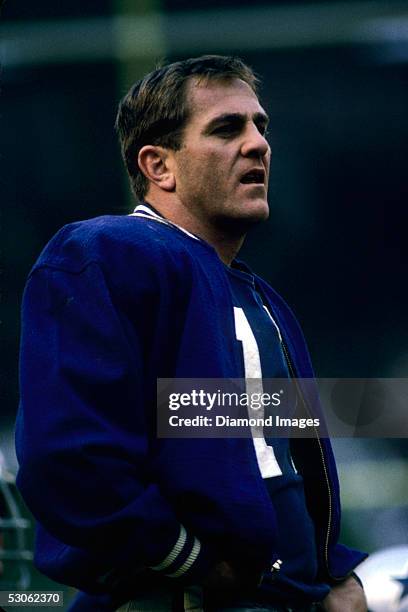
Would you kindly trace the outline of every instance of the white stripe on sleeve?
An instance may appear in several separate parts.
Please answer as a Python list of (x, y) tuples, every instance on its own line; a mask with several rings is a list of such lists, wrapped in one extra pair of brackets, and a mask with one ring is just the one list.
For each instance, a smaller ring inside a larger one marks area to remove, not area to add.
[(157, 565), (151, 567), (152, 570), (159, 571), (165, 569), (171, 565), (175, 560), (178, 556), (182, 550), (186, 542), (187, 538), (187, 534), (186, 530), (182, 524), (180, 527), (180, 533), (178, 539), (176, 543), (170, 552), (162, 562)]
[(169, 577), (178, 577), (182, 575), (188, 571), (193, 564), (197, 558), (201, 549), (201, 545), (198, 539), (195, 536), (194, 540), (194, 544), (191, 551), (189, 556), (180, 568), (174, 572), (170, 574), (165, 574)]

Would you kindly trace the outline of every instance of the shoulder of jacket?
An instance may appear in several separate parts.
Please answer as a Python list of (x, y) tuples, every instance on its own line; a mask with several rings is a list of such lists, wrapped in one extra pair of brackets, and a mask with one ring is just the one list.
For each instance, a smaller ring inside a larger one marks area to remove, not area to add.
[(189, 258), (193, 259), (194, 241), (173, 228), (154, 219), (141, 218), (130, 215), (107, 215), (87, 220), (72, 223), (61, 228), (45, 247), (33, 269), (47, 267), (74, 272), (78, 272), (90, 263), (97, 263), (103, 267), (124, 269), (131, 265), (133, 269), (143, 267), (152, 268), (163, 265), (181, 267)]

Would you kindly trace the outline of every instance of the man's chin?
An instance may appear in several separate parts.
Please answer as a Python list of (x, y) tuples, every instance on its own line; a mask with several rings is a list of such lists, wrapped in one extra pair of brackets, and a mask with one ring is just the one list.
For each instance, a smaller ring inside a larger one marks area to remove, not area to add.
[(268, 219), (269, 215), (269, 207), (267, 202), (262, 198), (258, 199), (255, 199), (247, 201), (236, 214), (237, 218), (251, 225), (259, 223)]
[(239, 211), (234, 214), (219, 216), (217, 220), (217, 225), (223, 230), (235, 235), (241, 235), (246, 233), (252, 227), (268, 219), (269, 215), (269, 207), (263, 203), (262, 205), (254, 206), (252, 202), (248, 207), (249, 208)]

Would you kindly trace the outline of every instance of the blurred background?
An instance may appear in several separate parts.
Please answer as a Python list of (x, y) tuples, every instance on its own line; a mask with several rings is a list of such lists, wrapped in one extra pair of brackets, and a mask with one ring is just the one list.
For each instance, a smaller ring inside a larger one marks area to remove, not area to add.
[[(19, 307), (26, 276), (47, 241), (65, 223), (104, 214), (127, 214), (133, 206), (113, 128), (118, 101), (133, 82), (165, 58), (170, 61), (204, 53), (239, 54), (263, 79), (261, 99), (271, 118), (270, 141), (273, 153), (270, 189), (271, 219), (248, 237), (241, 256), (285, 297), (296, 313), (307, 337), (317, 374), (321, 377), (406, 377), (408, 372), (407, 279), (408, 44), (408, 3), (388, 1), (298, 2), (211, 0), (84, 0), (80, 2), (39, 0), (34, 3), (3, 2), (1, 13), (0, 34), (1, 85), (0, 140), (3, 265), (2, 336), (3, 369), (0, 420), (0, 446), (12, 474), (16, 469), (12, 435), (18, 400)], [(406, 440), (351, 440), (334, 440), (343, 491), (345, 543), (371, 551), (397, 543), (408, 543), (408, 445)]]

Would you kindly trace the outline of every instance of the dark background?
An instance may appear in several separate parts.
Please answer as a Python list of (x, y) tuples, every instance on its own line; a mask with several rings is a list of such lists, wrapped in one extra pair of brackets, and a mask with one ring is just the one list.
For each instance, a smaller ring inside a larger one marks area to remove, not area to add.
[[(250, 5), (230, 0), (175, 0), (138, 2), (89, 0), (80, 3), (44, 1), (33, 3), (4, 3), (0, 28), (2, 68), (0, 178), (3, 253), (2, 334), (3, 359), (0, 442), (6, 446), (13, 466), (9, 431), (18, 405), (18, 374), (19, 306), (27, 273), (47, 241), (65, 223), (104, 214), (125, 214), (131, 210), (131, 201), (113, 128), (118, 101), (132, 83), (164, 57), (172, 60), (208, 52), (239, 54), (263, 78), (262, 101), (271, 118), (270, 141), (273, 153), (270, 188), (270, 220), (250, 234), (240, 255), (287, 299), (302, 323), (318, 376), (379, 377), (407, 377), (408, 347), (406, 262), (408, 117), (408, 4), (399, 2), (255, 2)], [(399, 541), (408, 524), (407, 487), (399, 482), (383, 502), (374, 502), (378, 483), (366, 484), (367, 505), (350, 494), (344, 505), (354, 513), (347, 535), (354, 544), (374, 548)], [(408, 444), (405, 440), (355, 442), (353, 448), (338, 443), (339, 466), (351, 461), (390, 461), (405, 462)], [(111, 20), (118, 16), (142, 28), (151, 15), (160, 15), (161, 33), (155, 48), (148, 35), (144, 44), (135, 37), (129, 52), (117, 52), (124, 37), (112, 35)], [(376, 534), (367, 535), (365, 526), (370, 515)], [(375, 520), (383, 526), (376, 531)]]

